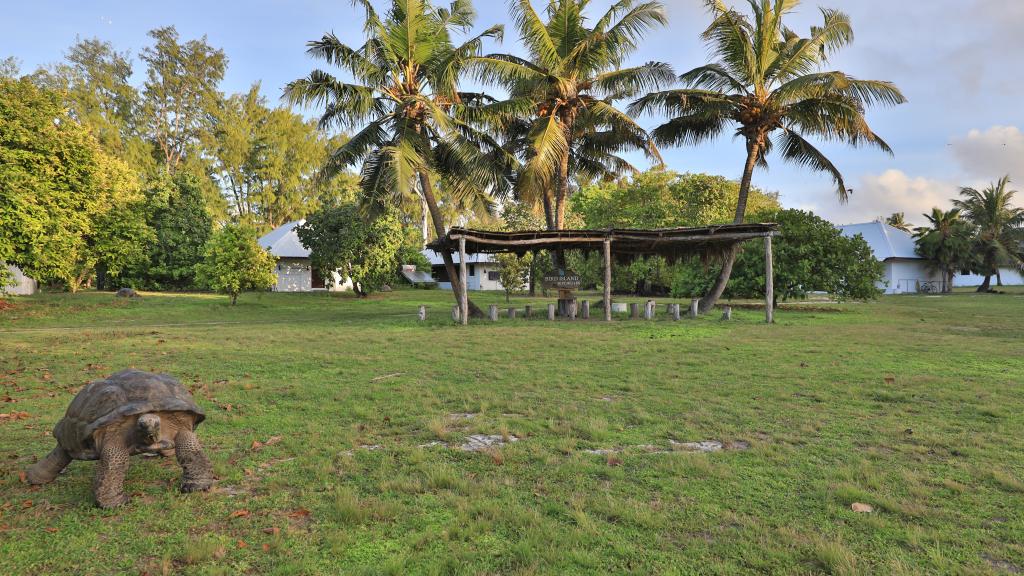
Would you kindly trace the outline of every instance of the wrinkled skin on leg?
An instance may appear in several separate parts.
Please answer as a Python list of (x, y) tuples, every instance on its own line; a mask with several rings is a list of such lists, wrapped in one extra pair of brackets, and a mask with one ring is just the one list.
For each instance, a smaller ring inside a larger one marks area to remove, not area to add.
[(48, 483), (54, 480), (60, 473), (72, 460), (65, 450), (58, 445), (44, 458), (27, 470), (26, 479), (29, 484), (35, 485)]
[(191, 429), (179, 429), (175, 439), (175, 446), (177, 459), (183, 470), (181, 492), (207, 491), (214, 483), (212, 465), (204, 453), (197, 437)]
[(117, 427), (106, 434), (97, 442), (100, 455), (95, 474), (93, 489), (96, 502), (102, 508), (114, 508), (124, 504), (129, 500), (124, 488), (125, 477), (129, 464), (130, 448), (124, 434), (109, 433), (122, 431)]

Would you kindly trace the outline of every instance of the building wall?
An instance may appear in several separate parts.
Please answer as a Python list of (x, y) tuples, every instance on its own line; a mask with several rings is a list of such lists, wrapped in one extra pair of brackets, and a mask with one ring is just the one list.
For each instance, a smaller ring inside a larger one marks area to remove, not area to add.
[(8, 264), (7, 269), (12, 273), (13, 277), (12, 282), (3, 288), (0, 292), (12, 295), (30, 295), (35, 293), (38, 289), (38, 283), (32, 278), (25, 276), (19, 268)]
[[(309, 258), (279, 258), (276, 269), (278, 281), (273, 290), (281, 292), (304, 292), (313, 291), (312, 284), (312, 268)], [(341, 277), (337, 270), (331, 273), (335, 283), (327, 290), (334, 291), (347, 291), (352, 289), (351, 279)]]
[[(497, 276), (500, 266), (496, 263), (474, 263), (472, 264), (467, 264), (467, 290), (472, 291), (486, 291), (490, 290), (499, 291), (505, 290)], [(433, 268), (433, 278), (447, 278), (443, 265), (435, 265)], [(451, 283), (446, 281), (439, 281), (437, 286), (441, 289), (448, 290), (452, 289)], [(493, 271), (494, 279), (490, 278)]]
[[(984, 276), (976, 274), (956, 274), (953, 281), (954, 287), (961, 286), (967, 287), (970, 286), (978, 286), (982, 284), (984, 280)], [(1003, 285), (1024, 285), (1024, 277), (1020, 272), (1010, 268), (1000, 268), (1000, 274)], [(991, 286), (996, 287), (996, 276), (991, 277)]]
[(922, 291), (921, 283), (932, 282), (935, 290), (941, 290), (942, 274), (935, 270), (931, 270), (924, 260), (900, 259), (887, 259), (885, 263), (885, 275), (886, 285), (878, 287), (884, 290), (886, 294), (897, 294), (916, 293)]

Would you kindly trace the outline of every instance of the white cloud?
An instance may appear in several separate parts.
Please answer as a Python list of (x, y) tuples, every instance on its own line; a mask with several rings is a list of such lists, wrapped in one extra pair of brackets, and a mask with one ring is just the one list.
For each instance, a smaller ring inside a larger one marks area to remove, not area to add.
[(947, 209), (951, 204), (951, 199), (959, 192), (957, 183), (918, 177), (912, 177), (899, 170), (891, 169), (879, 174), (868, 174), (861, 177), (846, 205), (839, 205), (836, 201), (821, 205), (817, 211), (823, 217), (837, 224), (856, 223), (871, 221), (880, 216), (887, 216), (895, 212), (904, 212), (906, 220), (913, 224), (924, 224), (922, 214), (930, 212), (932, 207), (937, 206)]
[(1024, 180), (1024, 133), (1015, 126), (992, 126), (983, 132), (976, 129), (970, 131), (966, 136), (954, 139), (951, 144), (954, 155), (964, 171), (969, 175), (987, 181), (994, 181), (1007, 174)]

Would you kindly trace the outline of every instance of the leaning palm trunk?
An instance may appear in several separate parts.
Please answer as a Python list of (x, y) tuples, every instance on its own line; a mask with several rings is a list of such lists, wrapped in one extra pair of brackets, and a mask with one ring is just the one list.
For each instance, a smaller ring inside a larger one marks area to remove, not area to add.
[[(445, 233), (443, 216), (438, 208), (429, 177), (425, 172), (420, 172), (419, 177), (424, 200), (429, 211), (438, 239), (444, 238)], [(464, 279), (459, 276), (455, 267), (451, 252), (445, 249), (440, 251), (452, 288), (457, 300), (462, 288), (462, 283)], [(483, 317), (483, 311), (472, 301), (467, 298), (470, 317)]]
[[(723, 264), (715, 283), (704, 297), (699, 302), (699, 312), (703, 314), (711, 310), (722, 296), (730, 278), (735, 260), (739, 252), (739, 245), (733, 245), (723, 256)], [(745, 210), (753, 173), (760, 150), (759, 144), (755, 141), (748, 140), (747, 147), (747, 158), (740, 186), (734, 222), (736, 224), (742, 224), (745, 216)]]
[(981, 293), (989, 292), (991, 289), (991, 274), (986, 274), (984, 278), (983, 283), (977, 288), (976, 292)]

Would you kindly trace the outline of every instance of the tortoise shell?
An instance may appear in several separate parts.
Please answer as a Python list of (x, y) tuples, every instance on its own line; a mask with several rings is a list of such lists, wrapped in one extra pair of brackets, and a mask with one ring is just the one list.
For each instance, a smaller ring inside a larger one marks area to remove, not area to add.
[(95, 448), (94, 435), (95, 431), (124, 418), (157, 411), (166, 412), (184, 411), (194, 414), (194, 427), (206, 418), (203, 410), (197, 405), (188, 391), (177, 379), (165, 374), (157, 374), (131, 369), (115, 373), (105, 379), (89, 383), (73, 399), (64, 416), (54, 428), (53, 435), (59, 445), (67, 451), (72, 458), (82, 460), (95, 460), (99, 458)]

